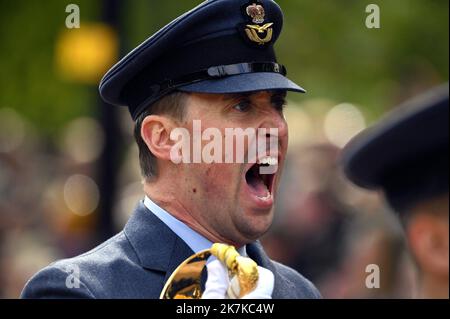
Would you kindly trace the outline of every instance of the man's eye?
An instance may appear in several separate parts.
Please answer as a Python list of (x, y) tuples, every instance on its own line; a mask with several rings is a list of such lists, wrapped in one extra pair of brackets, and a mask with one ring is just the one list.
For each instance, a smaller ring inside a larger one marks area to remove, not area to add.
[(251, 107), (251, 103), (248, 101), (241, 101), (233, 107), (236, 110), (240, 112), (245, 112), (249, 111)]

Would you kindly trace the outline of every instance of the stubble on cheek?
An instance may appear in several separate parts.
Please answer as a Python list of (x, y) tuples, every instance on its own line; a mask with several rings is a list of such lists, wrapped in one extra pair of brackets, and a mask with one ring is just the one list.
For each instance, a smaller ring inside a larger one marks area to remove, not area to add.
[(229, 238), (235, 230), (233, 225), (236, 221), (236, 217), (241, 218), (237, 215), (240, 209), (239, 204), (239, 193), (241, 181), (241, 175), (239, 169), (235, 166), (238, 164), (204, 164), (205, 167), (198, 182), (203, 190), (202, 198), (198, 198), (202, 210), (203, 218), (208, 221), (211, 227), (224, 238)]
[(235, 164), (205, 164), (204, 172), (201, 176), (199, 183), (202, 183), (205, 194), (204, 200), (209, 200), (215, 202), (222, 207), (228, 207), (237, 202), (237, 197), (240, 187), (240, 174), (236, 171)]

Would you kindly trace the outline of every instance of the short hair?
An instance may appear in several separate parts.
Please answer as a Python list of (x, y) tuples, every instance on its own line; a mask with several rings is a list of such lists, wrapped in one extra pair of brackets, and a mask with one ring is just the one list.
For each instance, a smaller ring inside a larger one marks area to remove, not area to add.
[(177, 91), (165, 96), (148, 106), (137, 118), (135, 122), (134, 135), (139, 151), (139, 158), (141, 173), (145, 180), (149, 181), (158, 175), (156, 157), (152, 154), (141, 135), (141, 130), (142, 124), (145, 118), (150, 115), (166, 115), (178, 120), (182, 120), (184, 118), (185, 110), (185, 106), (188, 94), (180, 91)]

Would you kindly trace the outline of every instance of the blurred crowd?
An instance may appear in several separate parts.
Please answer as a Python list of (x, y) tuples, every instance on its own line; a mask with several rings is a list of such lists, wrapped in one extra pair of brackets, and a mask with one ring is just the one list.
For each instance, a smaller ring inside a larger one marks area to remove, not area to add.
[[(302, 104), (289, 103), (286, 112), (290, 133), (290, 142), (285, 170), (278, 196), (274, 224), (262, 241), (271, 257), (296, 269), (314, 282), (325, 298), (414, 298), (416, 268), (406, 250), (403, 231), (394, 212), (390, 211), (380, 194), (356, 188), (344, 178), (339, 165), (340, 152), (350, 139), (398, 103), (448, 79), (448, 1), (378, 1), (381, 11), (381, 29), (368, 29), (365, 24), (367, 2), (354, 1), (343, 10), (339, 1), (302, 1), (278, 0), (286, 15), (283, 34), (277, 45), (279, 56), (289, 68), (289, 76), (306, 86), (309, 93), (296, 99)], [(81, 13), (81, 29), (68, 29), (65, 23), (68, 14), (67, 3), (57, 0), (41, 1), (3, 1), (0, 22), (3, 31), (0, 55), (0, 237), (0, 298), (17, 298), (26, 282), (36, 271), (58, 259), (77, 255), (103, 242), (104, 202), (112, 202), (112, 209), (107, 209), (113, 220), (113, 233), (121, 230), (137, 202), (143, 195), (137, 151), (132, 134), (133, 124), (125, 108), (119, 110), (118, 158), (113, 160), (119, 168), (113, 172), (115, 193), (105, 192), (103, 152), (111, 143), (101, 123), (97, 85), (104, 73), (117, 59), (172, 19), (198, 4), (201, 0), (165, 1), (105, 1), (77, 0)], [(380, 288), (372, 289), (366, 287), (369, 265), (377, 265), (380, 270)]]
[[(402, 230), (393, 212), (389, 211), (380, 195), (355, 188), (343, 177), (338, 165), (339, 149), (329, 144), (315, 144), (290, 152), (286, 176), (278, 202), (276, 222), (272, 231), (262, 240), (268, 252), (273, 258), (298, 270), (317, 285), (324, 298), (412, 298), (413, 273), (414, 269), (406, 250)], [(377, 265), (380, 270), (380, 288), (372, 289), (366, 286), (366, 279), (369, 275), (368, 265)]]
[[(288, 156), (278, 197), (274, 223), (270, 231), (261, 239), (270, 257), (298, 270), (316, 284), (325, 298), (410, 298), (414, 289), (414, 266), (405, 249), (404, 236), (395, 215), (386, 206), (380, 194), (364, 191), (353, 186), (344, 178), (339, 166), (340, 149), (351, 137), (366, 126), (364, 117), (358, 107), (348, 104), (334, 105), (331, 101), (315, 100), (299, 105), (290, 103), (285, 114), (290, 126), (290, 142)], [(17, 298), (26, 282), (35, 272), (57, 259), (73, 256), (92, 248), (102, 240), (97, 233), (100, 221), (98, 215), (100, 193), (96, 182), (100, 155), (104, 141), (104, 134), (98, 121), (92, 118), (76, 118), (66, 126), (57, 143), (52, 143), (38, 134), (30, 123), (14, 110), (2, 108), (0, 118), (0, 297), (5, 298)], [(118, 191), (115, 199), (112, 213), (116, 232), (120, 231), (137, 201), (143, 197), (137, 150), (131, 135), (132, 123), (124, 109), (120, 115), (121, 131), (125, 146), (123, 159), (118, 172)], [(367, 267), (374, 264), (380, 268), (380, 289), (371, 289), (366, 286)]]

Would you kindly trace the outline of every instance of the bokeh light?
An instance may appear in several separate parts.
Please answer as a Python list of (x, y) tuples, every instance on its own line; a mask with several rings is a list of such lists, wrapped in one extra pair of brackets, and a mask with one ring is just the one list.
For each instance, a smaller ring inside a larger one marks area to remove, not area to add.
[(324, 121), (324, 128), (325, 134), (329, 141), (336, 146), (342, 148), (349, 142), (349, 140), (366, 127), (366, 121), (361, 111), (356, 106), (349, 103), (342, 103), (332, 108), (327, 114)]
[(72, 81), (90, 84), (98, 84), (98, 82), (107, 69), (112, 66), (117, 59), (118, 51), (118, 41), (115, 33), (109, 26), (99, 23), (83, 23), (81, 28), (77, 29), (66, 29), (61, 33), (57, 42), (56, 51), (56, 61), (57, 69), (62, 77)]
[(98, 122), (91, 118), (78, 118), (69, 123), (64, 132), (61, 144), (61, 148), (63, 152), (77, 162), (82, 163), (87, 163), (96, 160), (102, 152), (104, 144), (104, 134), (102, 129)]
[(76, 174), (69, 177), (65, 183), (64, 188), (64, 199), (67, 206), (72, 212), (78, 215), (83, 216), (87, 215), (91, 213), (97, 208), (99, 201), (99, 190), (97, 184), (90, 177), (83, 175)]

